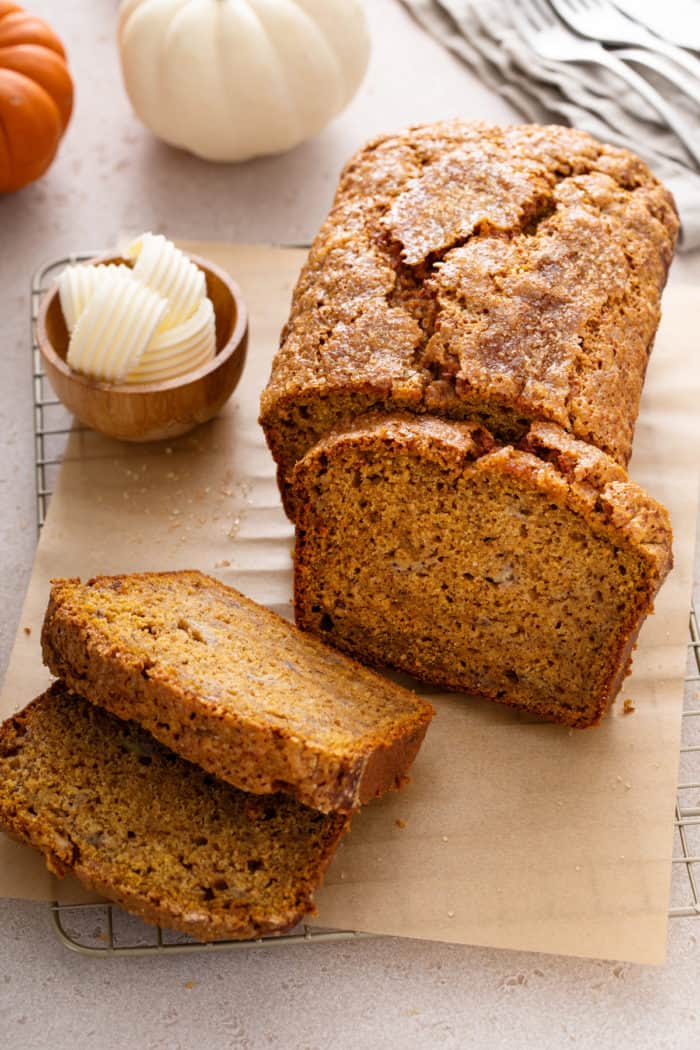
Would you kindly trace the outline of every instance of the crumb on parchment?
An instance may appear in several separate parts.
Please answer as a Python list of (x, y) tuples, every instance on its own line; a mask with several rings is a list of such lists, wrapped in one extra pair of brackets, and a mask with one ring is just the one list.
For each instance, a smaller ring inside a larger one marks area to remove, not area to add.
[(26, 626), (25, 625), (24, 630), (25, 635), (31, 635), (32, 631), (32, 630), (31, 626)]
[(406, 828), (406, 824), (405, 820), (399, 818), (395, 820), (395, 824), (397, 828), (402, 829)]
[(636, 708), (632, 700), (628, 698), (626, 698), (623, 703), (623, 714), (625, 715), (635, 712)]

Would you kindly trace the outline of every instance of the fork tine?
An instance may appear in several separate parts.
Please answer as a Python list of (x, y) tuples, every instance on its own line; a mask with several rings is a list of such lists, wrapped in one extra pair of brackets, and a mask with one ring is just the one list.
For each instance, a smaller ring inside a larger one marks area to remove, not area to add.
[(537, 28), (544, 28), (549, 25), (554, 21), (554, 16), (546, 1), (547, 0), (528, 0), (527, 5), (537, 20)]
[(558, 15), (552, 7), (548, 0), (532, 0), (540, 10), (545, 24), (545, 25), (550, 26), (560, 25), (560, 21)]
[(535, 13), (529, 0), (512, 0), (510, 11), (510, 15), (517, 31), (522, 35), (526, 35), (528, 31), (539, 30), (542, 26)]

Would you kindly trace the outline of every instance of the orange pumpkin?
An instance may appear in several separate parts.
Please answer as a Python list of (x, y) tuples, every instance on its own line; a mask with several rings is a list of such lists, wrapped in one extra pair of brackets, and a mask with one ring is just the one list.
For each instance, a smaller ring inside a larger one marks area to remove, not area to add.
[(73, 83), (67, 68), (65, 52), (59, 38), (44, 21), (26, 12), (16, 4), (7, 0), (0, 0), (0, 193), (16, 190), (40, 177), (50, 165), (71, 116), (73, 101)]

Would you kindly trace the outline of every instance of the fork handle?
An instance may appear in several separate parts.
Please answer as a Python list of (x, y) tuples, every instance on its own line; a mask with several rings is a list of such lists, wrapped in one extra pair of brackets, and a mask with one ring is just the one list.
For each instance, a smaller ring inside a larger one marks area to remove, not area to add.
[(691, 128), (647, 81), (614, 55), (601, 48), (601, 52), (597, 56), (594, 61), (600, 65), (608, 68), (635, 89), (657, 112), (674, 132), (696, 165), (700, 168), (700, 144), (695, 145)]
[(700, 83), (700, 61), (692, 55), (687, 53), (681, 48), (665, 40), (653, 38), (647, 43), (642, 46), (653, 53), (654, 51), (667, 57), (672, 60), (675, 64), (686, 70), (694, 79)]
[[(626, 62), (632, 62), (644, 65), (658, 73), (666, 79), (671, 81), (677, 89), (700, 106), (700, 79), (696, 85), (686, 79), (682, 80), (674, 78), (663, 62), (659, 62), (656, 55), (642, 48), (624, 48), (616, 51), (616, 56)], [(698, 70), (700, 70), (700, 62), (697, 62)]]

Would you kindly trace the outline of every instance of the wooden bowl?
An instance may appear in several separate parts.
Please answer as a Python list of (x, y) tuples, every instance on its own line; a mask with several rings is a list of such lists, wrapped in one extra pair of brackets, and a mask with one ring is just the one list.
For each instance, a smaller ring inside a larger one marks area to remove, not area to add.
[[(215, 416), (233, 392), (244, 366), (248, 337), (247, 310), (238, 286), (227, 274), (210, 262), (195, 256), (189, 257), (205, 273), (207, 293), (213, 304), (216, 321), (216, 357), (204, 366), (171, 380), (147, 384), (114, 384), (95, 381), (72, 371), (66, 363), (69, 335), (61, 307), (57, 285), (49, 291), (40, 305), (37, 321), (36, 334), (47, 377), (58, 398), (84, 424), (111, 437), (134, 442), (153, 441), (177, 437)], [(112, 255), (93, 259), (90, 264), (128, 261)]]

